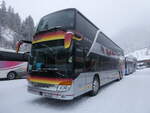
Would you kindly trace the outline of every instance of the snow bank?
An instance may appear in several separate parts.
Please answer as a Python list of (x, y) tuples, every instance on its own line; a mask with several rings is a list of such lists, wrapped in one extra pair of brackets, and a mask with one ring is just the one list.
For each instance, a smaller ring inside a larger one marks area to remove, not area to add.
[(2, 31), (3, 31), (1, 35), (3, 38), (10, 42), (13, 42), (15, 34), (15, 32), (11, 30), (11, 29), (7, 27), (8, 28), (1, 27)]

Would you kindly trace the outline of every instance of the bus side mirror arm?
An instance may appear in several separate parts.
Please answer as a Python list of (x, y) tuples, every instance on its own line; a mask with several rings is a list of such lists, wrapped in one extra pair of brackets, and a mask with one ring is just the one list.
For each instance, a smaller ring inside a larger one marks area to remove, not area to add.
[(16, 53), (18, 53), (20, 49), (20, 47), (23, 43), (32, 44), (32, 42), (31, 41), (23, 40), (19, 40), (18, 42), (17, 40), (16, 47)]

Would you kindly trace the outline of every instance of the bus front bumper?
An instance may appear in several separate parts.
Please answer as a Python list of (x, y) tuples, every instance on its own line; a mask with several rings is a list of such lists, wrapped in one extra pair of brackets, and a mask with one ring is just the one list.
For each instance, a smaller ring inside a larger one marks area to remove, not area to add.
[(38, 88), (30, 86), (28, 86), (28, 92), (38, 95), (50, 98), (54, 99), (65, 100), (70, 100), (74, 99), (74, 96), (72, 91), (62, 92), (53, 91), (45, 90)]

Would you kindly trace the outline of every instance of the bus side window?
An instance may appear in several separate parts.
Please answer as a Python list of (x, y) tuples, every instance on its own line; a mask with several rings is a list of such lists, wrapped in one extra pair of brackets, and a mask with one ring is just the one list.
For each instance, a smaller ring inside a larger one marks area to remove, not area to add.
[(95, 56), (93, 55), (91, 55), (85, 58), (85, 65), (86, 71), (94, 71), (98, 70), (97, 66), (98, 64), (97, 60), (99, 59)]
[(100, 56), (98, 60), (98, 70), (103, 70), (103, 56)]
[(102, 68), (103, 70), (107, 70), (111, 69), (111, 64), (110, 66), (111, 63), (109, 62), (111, 62), (109, 58), (104, 56), (103, 59), (102, 63), (103, 62), (102, 66), (103, 64)]
[(85, 60), (85, 69), (86, 71), (90, 71), (91, 69), (92, 59), (89, 58), (91, 57), (86, 57)]

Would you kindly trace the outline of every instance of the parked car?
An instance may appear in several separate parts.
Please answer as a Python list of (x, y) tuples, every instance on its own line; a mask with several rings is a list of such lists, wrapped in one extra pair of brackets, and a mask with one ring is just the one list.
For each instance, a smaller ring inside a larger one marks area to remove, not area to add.
[(27, 74), (27, 62), (17, 61), (0, 61), (0, 78), (6, 78), (11, 80), (17, 78), (24, 78)]

